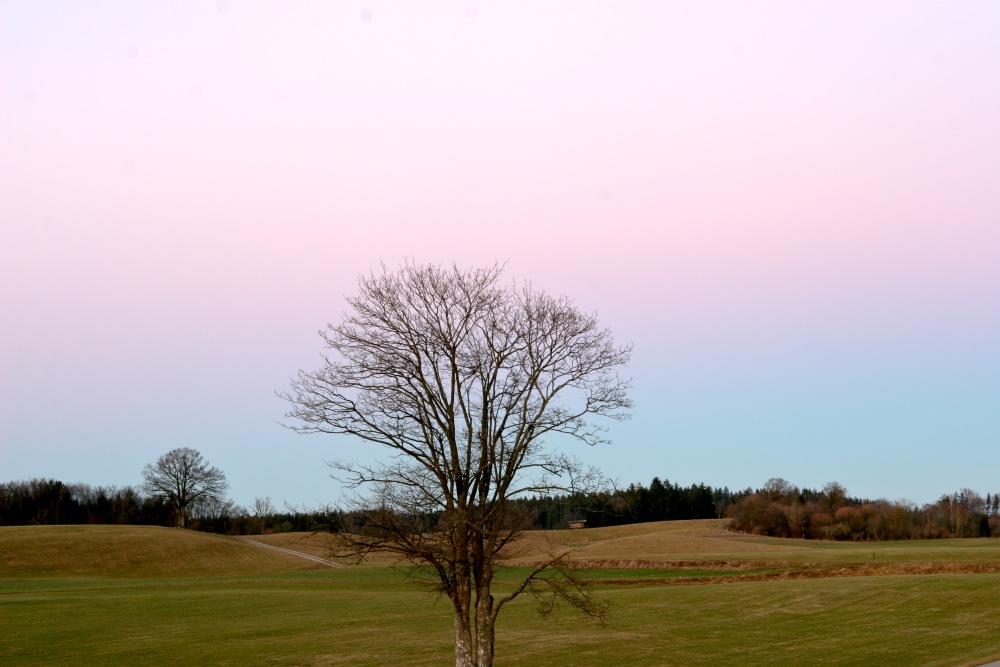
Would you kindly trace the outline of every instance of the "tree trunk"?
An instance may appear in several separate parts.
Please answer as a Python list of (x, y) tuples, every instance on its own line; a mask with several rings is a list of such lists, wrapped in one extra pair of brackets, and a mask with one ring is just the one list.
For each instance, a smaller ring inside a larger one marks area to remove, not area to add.
[(471, 627), (468, 610), (464, 613), (456, 606), (454, 625), (455, 633), (455, 663), (456, 667), (475, 667), (473, 661), (472, 638)]
[(472, 589), (467, 566), (460, 562), (457, 568), (455, 584), (451, 597), (455, 611), (454, 627), (455, 631), (455, 647), (456, 667), (475, 667), (473, 660), (472, 628), (471, 619), (471, 599)]
[(488, 589), (477, 591), (476, 614), (476, 641), (477, 667), (492, 667), (494, 658), (494, 648), (495, 638), (493, 608), (494, 601)]

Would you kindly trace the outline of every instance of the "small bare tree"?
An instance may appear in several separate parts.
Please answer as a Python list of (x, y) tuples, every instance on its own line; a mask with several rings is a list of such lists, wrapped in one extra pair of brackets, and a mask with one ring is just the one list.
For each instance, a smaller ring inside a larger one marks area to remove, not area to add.
[(275, 510), (270, 497), (255, 497), (253, 508), (254, 515), (259, 525), (260, 531), (262, 535), (265, 533), (266, 523)]
[(215, 506), (223, 500), (223, 496), (228, 487), (225, 476), (218, 468), (210, 467), (197, 450), (185, 447), (172, 450), (158, 458), (156, 462), (145, 466), (143, 470), (144, 488), (150, 494), (166, 497), (175, 509), (177, 527), (185, 528), (187, 515), (190, 507), (198, 503), (208, 506)]
[(493, 663), (495, 622), (502, 607), (525, 592), (563, 600), (594, 616), (604, 612), (573, 578), (556, 576), (565, 555), (553, 551), (512, 591), (496, 600), (491, 592), (495, 570), (520, 534), (523, 519), (511, 499), (576, 489), (594, 471), (584, 471), (575, 460), (544, 447), (543, 438), (568, 437), (591, 445), (604, 442), (605, 427), (591, 423), (590, 417), (627, 418), (629, 381), (617, 374), (630, 358), (631, 346), (617, 346), (595, 316), (580, 312), (567, 297), (554, 298), (527, 285), (501, 284), (502, 266), (470, 271), (406, 264), (398, 271), (362, 277), (342, 321), (320, 333), (333, 353), (317, 371), (300, 371), (289, 392), (280, 394), (293, 405), (288, 416), (301, 422), (292, 428), (301, 433), (347, 434), (389, 449), (390, 460), (372, 465), (332, 464), (355, 488), (366, 487), (375, 492), (365, 498), (361, 529), (348, 538), (355, 553), (390, 552), (434, 570), (438, 587), (453, 603), (457, 667), (489, 667)]

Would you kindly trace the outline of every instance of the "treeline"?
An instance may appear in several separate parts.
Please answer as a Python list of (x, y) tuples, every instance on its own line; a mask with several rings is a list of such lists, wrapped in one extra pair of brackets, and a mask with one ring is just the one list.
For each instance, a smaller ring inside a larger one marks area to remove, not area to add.
[(528, 525), (530, 529), (552, 529), (565, 528), (572, 522), (584, 520), (587, 527), (602, 527), (656, 521), (722, 518), (729, 506), (751, 490), (735, 493), (726, 488), (715, 489), (703, 484), (684, 486), (654, 477), (648, 488), (637, 484), (603, 493), (566, 495), (514, 501), (529, 515)]
[(730, 529), (762, 535), (832, 540), (893, 540), (1000, 536), (1000, 494), (987, 494), (985, 498), (970, 488), (941, 496), (938, 501), (920, 506), (906, 501), (866, 500), (851, 497), (843, 486), (835, 482), (829, 483), (821, 490), (800, 489), (780, 478), (771, 478), (763, 488), (740, 498), (727, 509), (727, 516), (732, 519)]
[[(175, 526), (175, 508), (165, 497), (145, 493), (134, 487), (105, 487), (76, 483), (70, 484), (50, 479), (32, 480), (0, 483), (0, 526), (29, 525), (95, 524), (154, 525)], [(189, 509), (191, 518), (187, 526), (195, 530), (234, 535), (317, 530), (342, 531), (346, 525), (343, 513), (336, 510), (288, 510), (280, 513), (268, 505), (265, 511), (242, 507), (231, 501), (214, 499), (193, 504)]]
[[(668, 520), (731, 518), (731, 530), (767, 536), (835, 540), (897, 540), (929, 538), (1000, 536), (1000, 494), (981, 495), (967, 488), (941, 497), (938, 501), (920, 507), (904, 501), (869, 500), (851, 497), (843, 486), (833, 481), (819, 490), (801, 489), (780, 478), (772, 478), (761, 488), (731, 492), (727, 487), (715, 488), (702, 484), (684, 486), (654, 477), (648, 487), (638, 484), (602, 493), (526, 498), (512, 501), (523, 513), (526, 528), (543, 530), (567, 528), (571, 522), (584, 521), (589, 528)], [(163, 497), (148, 494), (134, 487), (95, 487), (85, 484), (67, 484), (56, 480), (37, 479), (0, 484), (0, 525), (104, 524), (175, 525), (175, 508)], [(190, 529), (235, 535), (304, 531), (361, 532), (366, 524), (365, 512), (340, 510), (335, 508), (276, 510), (267, 499), (256, 499), (254, 507), (242, 507), (229, 500), (214, 499), (190, 506)]]
[(173, 510), (163, 498), (145, 495), (133, 487), (95, 487), (85, 484), (67, 484), (60, 481), (48, 479), (35, 479), (27, 481), (0, 482), (0, 525), (113, 524), (165, 525)]
[[(742, 496), (701, 484), (686, 487), (654, 478), (648, 488), (638, 484), (606, 493), (520, 499), (513, 501), (523, 512), (527, 529), (565, 529), (571, 521), (585, 520), (590, 527), (619, 525), (652, 521), (714, 518), (723, 516), (727, 507)], [(137, 487), (95, 487), (85, 484), (68, 484), (57, 480), (35, 479), (27, 481), (0, 483), (0, 525), (107, 524), (174, 525), (176, 510), (164, 497), (147, 494)], [(327, 508), (277, 511), (267, 499), (257, 498), (254, 507), (246, 508), (227, 500), (212, 499), (190, 505), (189, 527), (198, 530), (228, 534), (246, 534), (319, 530), (358, 532), (366, 523), (365, 513)]]

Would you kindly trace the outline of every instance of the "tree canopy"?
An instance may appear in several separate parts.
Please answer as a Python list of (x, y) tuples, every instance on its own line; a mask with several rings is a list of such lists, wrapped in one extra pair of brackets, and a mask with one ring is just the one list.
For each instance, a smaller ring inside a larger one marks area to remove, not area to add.
[(155, 463), (147, 464), (143, 470), (144, 487), (147, 492), (167, 498), (175, 509), (177, 527), (184, 527), (189, 509), (194, 503), (208, 503), (221, 500), (228, 487), (224, 473), (217, 468), (210, 466), (201, 453), (194, 449), (185, 447), (172, 450), (158, 458)]

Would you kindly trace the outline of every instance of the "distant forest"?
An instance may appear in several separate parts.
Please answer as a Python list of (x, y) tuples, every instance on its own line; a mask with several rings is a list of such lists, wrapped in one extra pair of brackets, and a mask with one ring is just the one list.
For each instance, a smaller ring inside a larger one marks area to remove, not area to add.
[[(919, 506), (908, 502), (860, 499), (850, 496), (845, 488), (833, 481), (819, 490), (801, 489), (780, 478), (772, 478), (761, 488), (738, 491), (701, 485), (682, 486), (654, 477), (649, 486), (636, 484), (602, 493), (516, 499), (514, 503), (523, 511), (526, 529), (565, 529), (573, 522), (585, 521), (588, 528), (667, 520), (730, 518), (730, 530), (766, 536), (855, 541), (1000, 536), (1000, 494), (981, 495), (967, 488), (941, 497), (937, 502)], [(132, 487), (100, 487), (43, 479), (0, 483), (0, 525), (103, 524), (174, 525), (174, 510), (167, 500)], [(244, 508), (230, 501), (215, 500), (191, 506), (189, 528), (232, 535), (300, 531), (364, 532), (365, 512), (334, 509), (285, 508), (282, 512), (259, 499), (254, 508)]]

